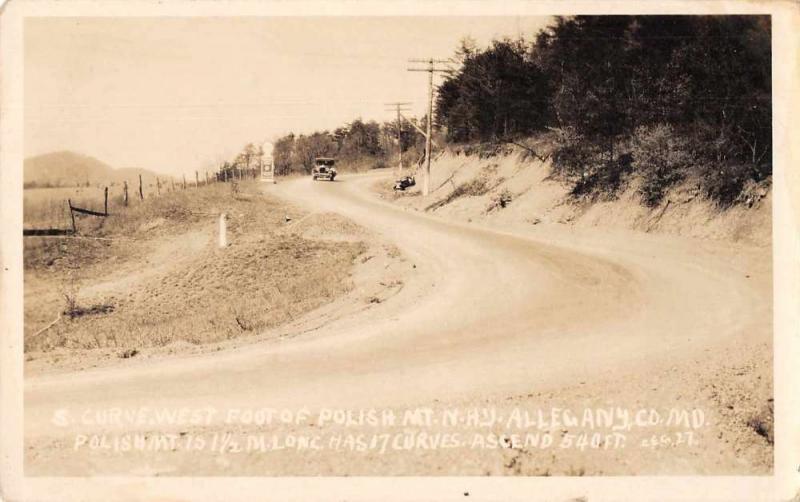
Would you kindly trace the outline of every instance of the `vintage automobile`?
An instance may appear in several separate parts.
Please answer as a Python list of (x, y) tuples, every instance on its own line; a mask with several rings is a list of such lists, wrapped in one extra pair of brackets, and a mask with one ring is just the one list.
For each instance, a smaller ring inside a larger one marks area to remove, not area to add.
[(405, 189), (415, 185), (415, 178), (412, 176), (405, 176), (395, 182), (393, 189), (396, 191), (404, 191)]
[(323, 157), (315, 158), (314, 166), (312, 172), (312, 176), (313, 180), (324, 179), (331, 181), (333, 181), (337, 174), (336, 168), (334, 167), (335, 159)]

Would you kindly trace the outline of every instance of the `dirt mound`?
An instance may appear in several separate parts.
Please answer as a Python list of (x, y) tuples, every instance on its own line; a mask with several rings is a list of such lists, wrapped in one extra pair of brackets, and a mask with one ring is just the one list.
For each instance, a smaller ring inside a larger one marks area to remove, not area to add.
[(342, 241), (353, 242), (362, 240), (368, 233), (364, 228), (341, 216), (335, 213), (329, 212), (323, 212), (321, 213), (312, 213), (294, 222), (287, 226), (284, 231), (289, 234), (295, 235), (312, 240), (319, 240)]

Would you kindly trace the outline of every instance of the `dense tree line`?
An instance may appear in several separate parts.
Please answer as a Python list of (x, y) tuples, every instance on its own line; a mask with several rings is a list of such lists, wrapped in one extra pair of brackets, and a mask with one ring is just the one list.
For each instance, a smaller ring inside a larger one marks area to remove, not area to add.
[(669, 186), (686, 177), (696, 177), (707, 195), (724, 204), (733, 203), (747, 183), (762, 181), (771, 174), (771, 69), (770, 22), (767, 16), (581, 16), (557, 19), (531, 40), (499, 40), (480, 51), (467, 39), (455, 53), (460, 67), (445, 79), (438, 91), (436, 121), (450, 142), (503, 142), (549, 130), (554, 138), (553, 165), (557, 173), (572, 181), (574, 194), (614, 193), (634, 172), (641, 176), (641, 191), (644, 203), (657, 204)]
[[(398, 124), (394, 121), (381, 124), (374, 121), (365, 121), (357, 119), (332, 131), (319, 131), (306, 135), (287, 134), (274, 142), (273, 159), (277, 175), (284, 175), (294, 173), (310, 173), (315, 157), (335, 157), (344, 169), (358, 170), (385, 166), (391, 156), (397, 155)], [(404, 122), (400, 128), (402, 148), (409, 158), (406, 163), (416, 161), (419, 139), (412, 126)]]

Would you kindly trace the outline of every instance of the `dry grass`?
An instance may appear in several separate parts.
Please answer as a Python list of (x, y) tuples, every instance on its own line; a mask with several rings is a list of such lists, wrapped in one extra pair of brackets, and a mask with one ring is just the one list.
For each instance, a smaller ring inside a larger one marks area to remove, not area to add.
[(431, 204), (425, 208), (428, 211), (437, 209), (450, 203), (462, 197), (475, 197), (485, 195), (493, 188), (487, 176), (482, 175), (460, 184), (444, 198)]
[[(250, 335), (281, 324), (318, 307), (349, 290), (350, 267), (365, 248), (363, 243), (312, 240), (284, 231), (286, 214), (299, 220), (300, 212), (274, 199), (256, 194), (252, 184), (243, 183), (237, 196), (232, 195), (229, 185), (221, 184), (147, 200), (103, 221), (97, 217), (92, 234), (114, 239), (123, 237), (135, 240), (27, 239), (26, 246), (25, 320), (26, 351), (46, 351), (57, 348), (76, 349), (119, 348), (129, 350), (186, 342), (196, 344)], [(177, 265), (109, 292), (82, 294), (98, 282), (113, 280), (116, 271), (150, 267), (154, 249), (166, 240), (178, 241), (189, 231), (208, 240)], [(213, 232), (218, 212), (229, 213), (228, 227), (229, 247), (221, 251), (214, 245)], [(41, 334), (33, 336), (61, 312), (63, 320)]]
[[(23, 192), (23, 220), (26, 228), (71, 228), (71, 223), (67, 200), (70, 199), (75, 206), (102, 212), (104, 208), (104, 186), (74, 187), (26, 188)], [(113, 183), (108, 186), (109, 190), (109, 200), (108, 204), (110, 213), (118, 213), (141, 204), (138, 194), (138, 184), (130, 184), (129, 189), (129, 207), (124, 206), (123, 188), (122, 184)], [(157, 190), (154, 184), (145, 184), (143, 191), (146, 203), (156, 198)], [(160, 197), (166, 197), (182, 192), (177, 187), (174, 193), (170, 191), (171, 187), (165, 183), (161, 187)]]
[[(24, 239), (24, 258), (25, 268), (31, 270), (49, 269), (58, 271), (78, 269), (101, 262), (110, 255), (122, 259), (132, 250), (131, 240), (145, 240), (162, 235), (168, 235), (209, 219), (209, 213), (218, 213), (223, 211), (241, 213), (247, 212), (251, 201), (247, 196), (232, 197), (230, 184), (221, 183), (184, 190), (163, 191), (160, 197), (146, 195), (145, 200), (134, 199), (132, 193), (127, 208), (119, 201), (109, 201), (109, 217), (76, 216), (77, 226), (80, 235), (111, 240), (29, 237)], [(74, 199), (72, 204), (102, 211), (103, 201), (102, 189), (92, 188), (55, 188), (47, 189), (26, 190), (26, 226), (32, 226), (37, 217), (48, 221), (38, 226), (54, 226), (66, 229), (70, 224), (58, 224), (59, 199), (70, 191), (83, 190), (97, 192), (82, 199)], [(274, 202), (262, 201), (261, 209), (265, 211), (264, 217), (276, 222), (283, 218), (284, 213), (273, 213), (287, 210)], [(255, 192), (255, 182), (244, 182), (242, 192)], [(55, 191), (52, 199), (47, 197), (47, 192)], [(29, 197), (27, 192), (39, 192)], [(69, 220), (69, 212), (67, 208), (65, 217)]]
[[(88, 315), (71, 317), (28, 343), (28, 350), (46, 350), (58, 347), (87, 349), (109, 347), (141, 347), (161, 346), (178, 341), (196, 344), (224, 340), (257, 332), (286, 322), (331, 300), (349, 290), (349, 267), (364, 248), (361, 243), (336, 243), (311, 241), (292, 236), (272, 236), (220, 251), (210, 248), (188, 266), (180, 268), (136, 287), (125, 297), (109, 299), (113, 306), (113, 315)], [(77, 306), (76, 310), (84, 312), (92, 308)]]
[(103, 211), (103, 190), (95, 187), (56, 187), (54, 188), (32, 188), (23, 190), (23, 221), (26, 228), (70, 228), (71, 224), (67, 200), (71, 199), (75, 206)]

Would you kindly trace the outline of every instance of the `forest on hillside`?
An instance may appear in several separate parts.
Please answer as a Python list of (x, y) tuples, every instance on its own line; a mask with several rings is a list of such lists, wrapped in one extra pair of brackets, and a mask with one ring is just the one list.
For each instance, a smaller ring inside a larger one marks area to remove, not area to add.
[[(506, 143), (545, 134), (550, 138), (553, 172), (570, 185), (574, 196), (612, 196), (636, 177), (644, 204), (657, 205), (671, 185), (691, 178), (707, 196), (722, 205), (734, 204), (749, 184), (769, 182), (772, 170), (771, 129), (771, 53), (769, 16), (578, 16), (555, 18), (548, 27), (528, 38), (496, 40), (483, 49), (466, 37), (454, 53), (452, 70), (437, 89), (434, 132), (449, 144)], [(277, 173), (309, 172), (314, 156), (332, 156), (362, 167), (381, 167), (396, 150), (397, 123), (367, 122), (358, 119), (335, 130), (303, 135), (288, 134), (275, 142), (274, 159)], [(402, 147), (415, 162), (421, 151), (422, 137), (408, 124), (402, 125)]]
[(451, 142), (502, 141), (547, 130), (555, 132), (554, 169), (573, 183), (573, 193), (614, 192), (633, 171), (643, 178), (641, 191), (645, 203), (656, 205), (669, 185), (694, 175), (708, 196), (724, 204), (733, 202), (748, 181), (760, 182), (771, 174), (771, 68), (770, 23), (769, 16), (582, 16), (558, 19), (529, 42), (521, 39), (497, 41), (482, 51), (465, 40), (456, 55), (462, 66), (439, 88), (436, 118)]

